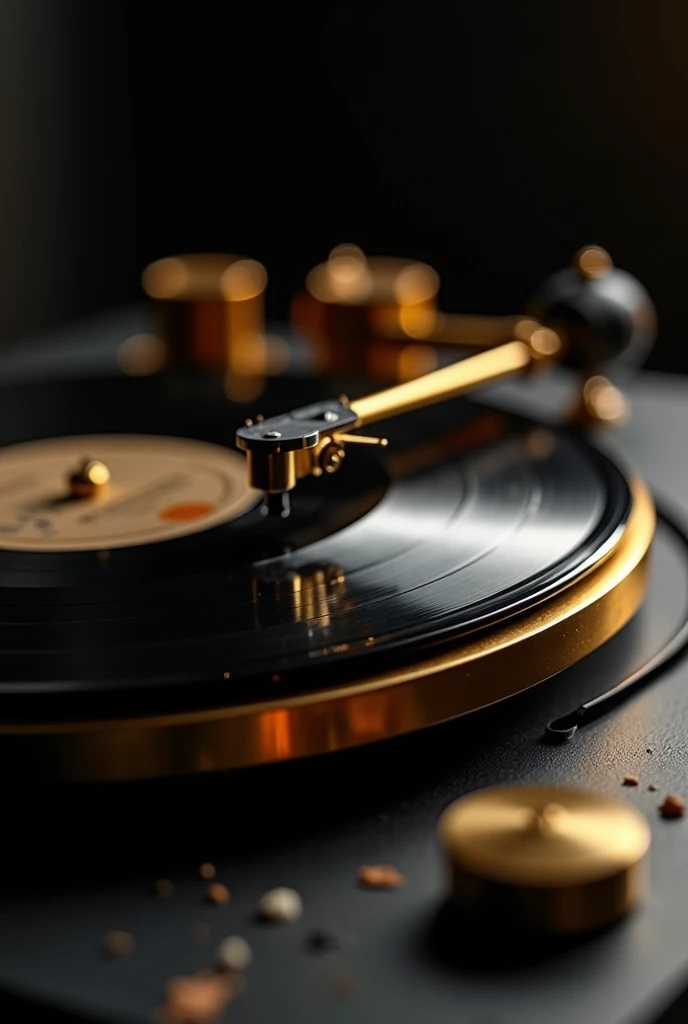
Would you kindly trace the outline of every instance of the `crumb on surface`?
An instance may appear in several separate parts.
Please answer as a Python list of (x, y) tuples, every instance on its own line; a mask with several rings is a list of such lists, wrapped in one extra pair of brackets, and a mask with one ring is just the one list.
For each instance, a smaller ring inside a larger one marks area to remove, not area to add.
[(171, 979), (166, 986), (164, 999), (155, 1016), (155, 1020), (160, 1024), (216, 1024), (231, 1001), (244, 990), (245, 984), (243, 977), (203, 971), (194, 976), (181, 976)]
[(264, 893), (259, 902), (259, 915), (263, 920), (277, 922), (290, 922), (299, 919), (303, 912), (303, 902), (301, 896), (296, 890), (286, 887), (278, 887)]
[(686, 806), (685, 802), (680, 796), (669, 794), (665, 798), (659, 809), (663, 818), (680, 818), (685, 814)]
[(209, 881), (216, 877), (216, 866), (209, 862), (204, 862), (199, 867), (199, 874), (202, 879)]
[(161, 898), (169, 898), (174, 892), (174, 884), (168, 879), (159, 879), (153, 884), (153, 893)]
[(224, 884), (215, 882), (210, 884), (207, 888), (206, 893), (206, 898), (208, 902), (214, 905), (222, 905), (228, 903), (231, 897), (228, 889)]
[(248, 969), (253, 960), (253, 951), (248, 942), (242, 936), (229, 936), (220, 943), (216, 951), (215, 960), (217, 968), (223, 971), (235, 971), (242, 972)]
[(110, 931), (105, 936), (103, 942), (103, 948), (106, 954), (113, 957), (120, 957), (129, 955), (135, 950), (135, 941), (134, 937), (130, 932), (124, 931)]
[(649, 784), (648, 787), (648, 791), (654, 792), (657, 790), (657, 786), (653, 784)]
[(399, 888), (404, 885), (405, 879), (395, 867), (391, 865), (364, 865), (358, 868), (357, 876), (359, 884), (364, 888), (390, 890)]
[(205, 922), (197, 922), (190, 928), (190, 935), (193, 941), (201, 942), (205, 942), (210, 940), (212, 936), (212, 930), (209, 924)]
[(639, 778), (634, 775), (626, 774), (623, 779), (623, 786), (634, 787), (639, 785)]

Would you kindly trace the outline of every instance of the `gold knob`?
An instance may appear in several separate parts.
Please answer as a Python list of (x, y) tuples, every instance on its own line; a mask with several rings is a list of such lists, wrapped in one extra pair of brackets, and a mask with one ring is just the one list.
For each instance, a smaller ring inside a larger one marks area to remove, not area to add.
[[(306, 335), (316, 348), (321, 369), (336, 372), (360, 371), (363, 361), (365, 370), (374, 376), (395, 375), (399, 356), (399, 340), (389, 341), (390, 325), (396, 334), (410, 340), (427, 337), (434, 327), (439, 278), (433, 268), (421, 262), (402, 258), (375, 256), (369, 258), (356, 245), (344, 244), (332, 250), (327, 260), (313, 268), (307, 276), (305, 290), (293, 299), (290, 315), (292, 324)], [(424, 368), (433, 369), (435, 363)]]
[(264, 296), (267, 280), (266, 270), (260, 262), (240, 256), (227, 254), (191, 254), (164, 258), (147, 265), (142, 276), (143, 289), (156, 306), (162, 336), (168, 353), (168, 366), (226, 371), (232, 378), (251, 378), (264, 375), (266, 370), (266, 342), (264, 330)]
[(615, 922), (631, 910), (646, 892), (650, 829), (644, 817), (629, 805), (588, 792), (564, 788), (540, 786), (510, 786), (485, 789), (466, 796), (449, 807), (440, 820), (439, 837), (450, 867), (453, 904), (465, 914), (485, 919), (494, 916), (499, 925), (554, 934), (570, 935), (594, 930)]
[(71, 498), (82, 499), (102, 496), (106, 493), (110, 480), (110, 471), (104, 463), (98, 460), (85, 460), (79, 469), (69, 476), (69, 486)]

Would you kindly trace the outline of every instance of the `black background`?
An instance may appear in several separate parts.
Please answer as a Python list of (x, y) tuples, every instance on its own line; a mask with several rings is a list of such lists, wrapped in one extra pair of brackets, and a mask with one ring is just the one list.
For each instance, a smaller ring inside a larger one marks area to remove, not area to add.
[(687, 229), (688, 124), (686, 120), (688, 9), (680, 0), (608, 0), (603, 4), (561, 0), (457, 2), (208, 2), (170, 4), (105, 0), (5, 0), (0, 5), (2, 112), (10, 144), (0, 182), (6, 215), (0, 286), (0, 337), (12, 337), (139, 296), (139, 272), (149, 259), (177, 251), (225, 249), (262, 259), (270, 272), (269, 314), (280, 317), (309, 267), (340, 241), (354, 241), (369, 251), (425, 258), (440, 270), (445, 308), (510, 312), (520, 308), (533, 285), (585, 243), (596, 240), (648, 285), (660, 309), (662, 334), (650, 366), (688, 371), (684, 331), (684, 248)]

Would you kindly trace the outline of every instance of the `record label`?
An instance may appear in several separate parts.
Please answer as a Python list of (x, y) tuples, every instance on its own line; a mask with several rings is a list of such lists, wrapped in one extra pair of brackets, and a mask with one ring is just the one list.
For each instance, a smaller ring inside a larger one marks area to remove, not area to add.
[[(189, 439), (144, 435), (86, 435), (43, 440), (10, 446), (0, 451), (0, 549), (31, 551), (88, 551), (142, 545), (196, 533), (235, 519), (256, 504), (261, 496), (247, 485), (244, 456), (221, 446)], [(89, 460), (98, 460), (110, 479), (90, 497), (76, 496), (70, 488), (70, 477)]]

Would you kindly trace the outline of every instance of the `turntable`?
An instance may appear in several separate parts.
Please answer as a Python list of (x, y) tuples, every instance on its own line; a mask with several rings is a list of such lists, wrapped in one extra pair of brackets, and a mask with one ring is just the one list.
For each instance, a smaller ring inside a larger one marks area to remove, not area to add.
[[(194, 256), (161, 260), (143, 275), (151, 306), (99, 350), (99, 373), (77, 378), (67, 370), (5, 386), (0, 418), (0, 761), (6, 783), (8, 872), (21, 882), (0, 937), (5, 984), (106, 1019), (148, 1019), (167, 976), (201, 967), (204, 954), (187, 936), (197, 919), (208, 918), (218, 941), (227, 930), (247, 934), (257, 953), (248, 993), (231, 1006), (238, 1019), (289, 1019), (414, 1020), (427, 1011), (436, 1019), (561, 1020), (652, 1020), (667, 980), (688, 958), (688, 935), (672, 881), (684, 868), (675, 837), (685, 826), (658, 821), (658, 796), (686, 791), (682, 770), (688, 545), (682, 522), (688, 494), (678, 476), (684, 420), (682, 384), (638, 376), (621, 389), (611, 378), (642, 359), (655, 332), (654, 310), (644, 288), (597, 247), (587, 247), (537, 292), (524, 315), (494, 319), (451, 315), (437, 310), (437, 275), (423, 264), (370, 258), (348, 245), (311, 273), (292, 310), (293, 331), (266, 333), (262, 323), (263, 267), (247, 258)], [(438, 814), (454, 796), (491, 783), (551, 781), (616, 795), (628, 772), (641, 781), (627, 796), (654, 821), (656, 878), (651, 903), (617, 929), (561, 952), (492, 962), (493, 985), (463, 951), (457, 966), (436, 953), (430, 920), (442, 887), (432, 836)], [(336, 969), (355, 974), (358, 994), (336, 1006), (323, 963), (303, 952), (309, 929), (328, 927), (358, 935), (364, 949), (339, 950)], [(291, 940), (254, 922), (250, 907), (269, 883), (294, 885), (303, 895), (308, 917)], [(389, 899), (351, 890), (356, 865), (372, 858), (400, 866), (409, 883)], [(233, 894), (225, 920), (206, 912), (192, 866), (210, 856), (220, 865)], [(97, 959), (97, 937), (118, 923), (136, 933), (137, 953), (113, 965)], [(156, 875), (174, 876), (175, 898), (160, 904), (145, 891)], [(28, 908), (39, 905), (44, 874), (52, 908), (39, 924)]]

